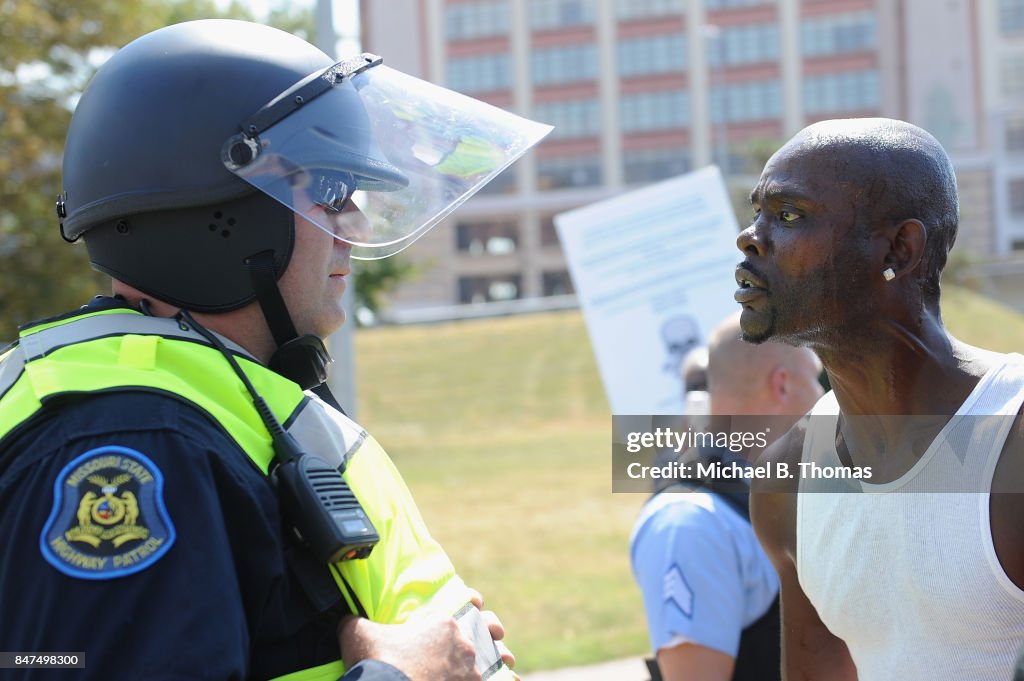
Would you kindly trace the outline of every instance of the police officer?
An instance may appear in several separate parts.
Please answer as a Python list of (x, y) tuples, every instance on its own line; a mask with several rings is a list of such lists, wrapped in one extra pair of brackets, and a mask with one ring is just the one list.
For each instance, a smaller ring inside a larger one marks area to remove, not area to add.
[[(671, 455), (691, 471), (679, 480), (658, 480), (658, 492), (647, 502), (635, 523), (631, 540), (631, 563), (642, 594), (655, 659), (647, 662), (654, 681), (688, 681), (699, 679), (722, 681), (766, 681), (779, 678), (779, 580), (769, 559), (759, 545), (749, 519), (749, 480), (722, 476), (699, 477), (697, 465), (725, 464), (748, 468), (748, 460), (727, 447), (707, 445)], [(823, 394), (818, 378), (822, 365), (810, 350), (774, 344), (751, 346), (740, 339), (739, 312), (720, 322), (711, 334), (707, 354), (707, 384), (710, 408), (708, 425), (692, 429), (712, 433), (762, 433), (766, 444), (790, 427)]]
[(65, 239), (84, 242), (93, 266), (113, 277), (113, 296), (96, 298), (83, 309), (24, 326), (18, 342), (0, 358), (0, 650), (85, 653), (83, 678), (182, 679), (512, 679), (511, 656), (494, 642), (504, 633), (426, 530), (402, 479), (373, 437), (343, 414), (323, 385), (329, 358), (321, 340), (345, 322), (341, 301), (352, 257), (382, 258), (407, 246), (546, 134), (547, 128), (399, 73), (371, 54), (335, 64), (326, 55), (294, 36), (255, 23), (212, 20), (178, 24), (141, 37), (117, 52), (97, 73), (76, 107), (65, 146), (62, 194), (56, 206)]

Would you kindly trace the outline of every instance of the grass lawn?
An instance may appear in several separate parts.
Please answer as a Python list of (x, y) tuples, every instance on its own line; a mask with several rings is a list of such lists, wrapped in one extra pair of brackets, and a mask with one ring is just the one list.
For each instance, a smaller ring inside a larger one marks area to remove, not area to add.
[[(627, 537), (646, 495), (611, 493), (611, 417), (580, 312), (572, 311), (430, 325), (363, 329), (355, 336), (359, 419), (387, 449), (401, 469), (431, 530), (446, 548), (466, 582), (480, 590), (502, 618), (521, 672), (595, 662), (648, 652), (641, 600), (629, 570)], [(946, 287), (943, 316), (954, 335), (968, 343), (1003, 351), (1024, 351), (1024, 316), (963, 290)]]

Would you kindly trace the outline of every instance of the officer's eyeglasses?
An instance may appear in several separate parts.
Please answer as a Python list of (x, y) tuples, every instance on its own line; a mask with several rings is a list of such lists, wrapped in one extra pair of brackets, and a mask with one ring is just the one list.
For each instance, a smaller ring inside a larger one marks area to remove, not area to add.
[(338, 171), (325, 171), (314, 171), (309, 183), (304, 189), (311, 202), (322, 207), (328, 212), (333, 213), (339, 213), (343, 211), (350, 200), (356, 185), (354, 176), (350, 173)]

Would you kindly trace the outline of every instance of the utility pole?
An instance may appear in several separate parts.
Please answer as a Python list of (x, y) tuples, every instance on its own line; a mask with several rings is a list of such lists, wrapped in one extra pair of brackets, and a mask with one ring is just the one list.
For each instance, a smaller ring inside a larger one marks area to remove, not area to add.
[[(331, 368), (328, 386), (348, 415), (355, 418), (356, 414), (356, 400), (354, 354), (354, 337), (355, 315), (354, 295), (355, 277), (354, 271), (346, 277), (346, 287), (342, 300), (346, 315), (346, 321), (340, 330), (331, 335), (326, 341), (329, 350), (335, 362)], [(316, 28), (315, 35), (315, 45), (332, 58), (336, 58), (336, 50), (337, 38), (334, 26), (332, 0), (316, 0), (314, 19)]]

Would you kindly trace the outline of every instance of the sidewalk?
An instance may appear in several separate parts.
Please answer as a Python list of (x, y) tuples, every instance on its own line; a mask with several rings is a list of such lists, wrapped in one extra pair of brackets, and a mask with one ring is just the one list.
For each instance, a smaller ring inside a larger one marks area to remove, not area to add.
[(522, 681), (646, 681), (650, 678), (642, 658), (636, 657), (587, 666), (568, 668), (559, 670), (536, 672), (522, 676)]

